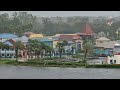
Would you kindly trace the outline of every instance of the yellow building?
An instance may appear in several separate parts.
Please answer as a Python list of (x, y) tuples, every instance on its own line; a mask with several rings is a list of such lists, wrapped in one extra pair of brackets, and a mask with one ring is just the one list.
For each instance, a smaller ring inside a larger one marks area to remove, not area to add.
[(41, 34), (31, 34), (29, 38), (42, 38), (44, 36)]
[(53, 41), (53, 48), (56, 48), (57, 44), (59, 41)]
[(54, 36), (66, 35), (77, 35), (75, 34), (57, 34), (55, 35)]

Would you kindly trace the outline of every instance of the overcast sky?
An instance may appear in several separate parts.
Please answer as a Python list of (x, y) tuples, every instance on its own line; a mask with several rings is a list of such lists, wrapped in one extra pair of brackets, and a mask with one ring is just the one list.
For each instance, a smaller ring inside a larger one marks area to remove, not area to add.
[[(54, 16), (52, 17), (57, 16), (66, 16), (64, 17), (69, 16), (114, 16), (112, 17), (116, 16), (120, 16), (120, 11), (28, 11), (26, 12), (31, 13), (36, 16), (49, 17)], [(10, 15), (14, 12), (16, 11), (1, 11), (0, 13), (5, 13), (3, 12), (7, 13), (11, 14)]]

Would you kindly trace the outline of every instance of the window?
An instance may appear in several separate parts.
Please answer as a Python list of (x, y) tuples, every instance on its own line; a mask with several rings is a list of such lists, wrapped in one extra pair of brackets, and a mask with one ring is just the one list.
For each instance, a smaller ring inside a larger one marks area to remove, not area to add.
[(1, 55), (4, 56), (4, 54)]
[(14, 51), (14, 49), (12, 48), (9, 50)]
[(6, 55), (9, 56), (9, 54)]
[(6, 51), (9, 51), (9, 49), (6, 49)]
[(110, 60), (110, 64), (114, 63), (113, 62), (113, 60)]
[(114, 60), (114, 63), (116, 63), (116, 60)]

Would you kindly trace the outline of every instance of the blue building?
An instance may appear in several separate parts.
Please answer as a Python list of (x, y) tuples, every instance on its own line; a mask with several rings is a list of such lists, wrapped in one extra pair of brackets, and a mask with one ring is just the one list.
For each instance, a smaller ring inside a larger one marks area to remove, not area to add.
[(44, 38), (39, 38), (38, 40), (49, 46), (53, 48), (53, 40), (46, 37), (42, 37)]
[(14, 58), (15, 56), (15, 52), (14, 43), (18, 40), (20, 40), (20, 38), (14, 34), (7, 33), (4, 33), (0, 34), (0, 42), (2, 42), (5, 46), (6, 44), (9, 45), (9, 49), (3, 49), (5, 48), (0, 49), (0, 57), (3, 58)]
[(0, 57), (3, 58), (14, 58), (15, 56), (15, 54), (14, 41), (11, 39), (7, 40), (2, 44), (7, 45), (5, 44), (9, 45), (9, 49), (3, 49), (5, 48), (0, 49)]
[(0, 33), (0, 38), (3, 39), (9, 39), (13, 38), (17, 38), (19, 37), (14, 34), (4, 33), (3, 33), (1, 35)]
[(113, 48), (109, 48), (99, 47), (95, 47), (94, 50), (94, 54), (97, 56), (104, 56), (113, 55)]

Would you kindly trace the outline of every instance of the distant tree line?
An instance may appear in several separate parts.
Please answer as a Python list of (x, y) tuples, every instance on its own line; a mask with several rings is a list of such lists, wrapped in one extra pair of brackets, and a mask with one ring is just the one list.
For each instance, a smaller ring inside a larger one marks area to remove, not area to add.
[(7, 14), (8, 13), (0, 14), (0, 33), (15, 33), (17, 35), (21, 36), (24, 32), (31, 31), (37, 33), (42, 33), (46, 35), (53, 35), (57, 33), (66, 33), (64, 34), (71, 33), (75, 33), (80, 32), (82, 31), (85, 24), (85, 23), (89, 21), (94, 32), (98, 34), (99, 33), (103, 30), (106, 35), (109, 31), (109, 37), (115, 38), (116, 36), (115, 32), (120, 26), (120, 20), (114, 20), (114, 23), (110, 26), (105, 23), (107, 23), (107, 19), (104, 17), (86, 17), (82, 16), (72, 17), (40, 17), (33, 16), (32, 14), (25, 12), (14, 12), (12, 15), (12, 17)]

